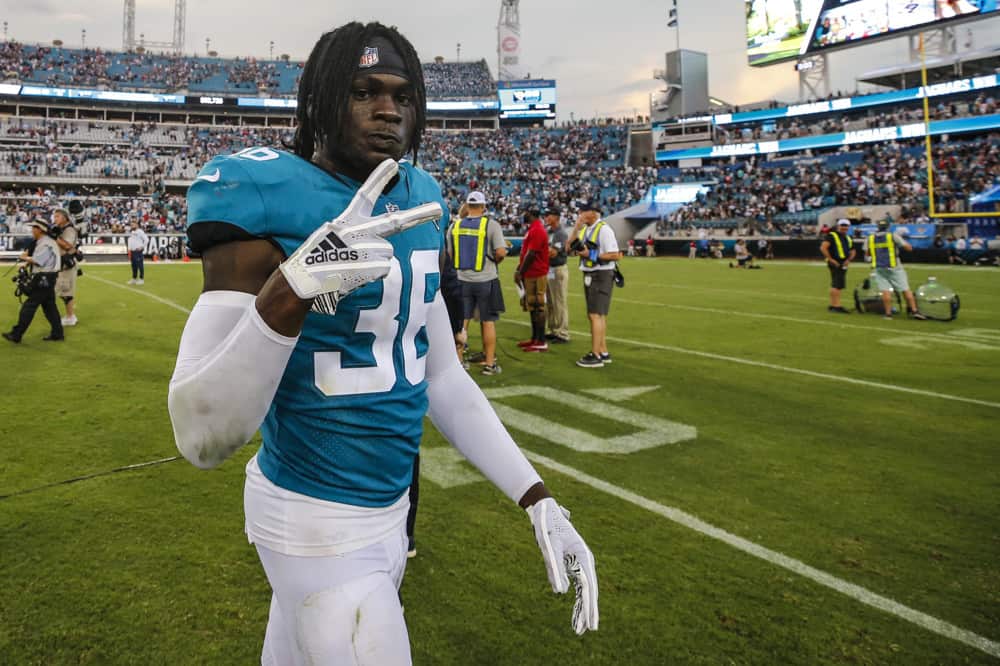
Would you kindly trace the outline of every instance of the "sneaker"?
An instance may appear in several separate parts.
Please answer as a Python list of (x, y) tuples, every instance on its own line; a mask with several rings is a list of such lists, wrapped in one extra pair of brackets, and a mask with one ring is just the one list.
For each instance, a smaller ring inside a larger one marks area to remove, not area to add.
[(547, 341), (552, 344), (567, 344), (571, 341), (566, 338), (562, 338), (554, 335), (550, 336), (545, 336)]
[(493, 365), (485, 365), (482, 369), (481, 374), (486, 375), (496, 375), (501, 374), (502, 370), (498, 364), (494, 363)]
[(892, 320), (893, 318), (891, 314), (886, 314), (882, 316), (884, 317), (883, 318), (888, 320)]
[(140, 278), (141, 279), (137, 279), (135, 283), (137, 285), (142, 285), (144, 284), (144, 280)]
[(127, 280), (127, 284), (132, 285), (136, 283), (136, 279), (134, 278)]
[(536, 342), (536, 343), (522, 348), (522, 351), (527, 352), (548, 352), (548, 345), (544, 342)]
[(408, 559), (412, 558), (416, 556), (417, 552), (415, 544), (415, 540), (411, 538), (408, 544), (407, 557)]
[(469, 370), (470, 368), (470, 364), (467, 360), (463, 360), (461, 364), (464, 370)]
[(600, 358), (603, 363), (608, 364), (612, 363), (612, 358), (610, 354), (611, 353), (605, 353), (600, 355)]
[(850, 311), (841, 306), (831, 306), (828, 308), (830, 312), (844, 314), (850, 314)]
[(481, 363), (485, 361), (485, 354), (482, 352), (478, 352), (473, 354), (468, 357), (468, 361), (471, 363)]
[(1, 334), (4, 339), (16, 344), (21, 342), (21, 338), (16, 336), (13, 332), (4, 332)]
[(63, 341), (65, 338), (62, 336), (57, 337), (50, 334), (50, 335), (41, 338), (45, 341)]
[(913, 319), (922, 320), (926, 320), (929, 318), (918, 310), (913, 312), (909, 314)]
[(62, 317), (61, 322), (63, 326), (75, 326), (77, 323), (77, 318), (75, 315), (71, 317)]
[(523, 349), (524, 348), (532, 346), (536, 344), (536, 340), (530, 339), (529, 340), (525, 340), (517, 342), (517, 346)]
[(604, 366), (604, 361), (592, 352), (591, 351), (576, 362), (578, 366), (586, 368), (599, 368)]

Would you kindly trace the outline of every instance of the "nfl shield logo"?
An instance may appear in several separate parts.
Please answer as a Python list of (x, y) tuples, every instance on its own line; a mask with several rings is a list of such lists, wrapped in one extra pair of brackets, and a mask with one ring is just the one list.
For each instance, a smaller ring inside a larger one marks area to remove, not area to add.
[(359, 66), (363, 68), (371, 67), (379, 63), (378, 47), (365, 47), (361, 56)]

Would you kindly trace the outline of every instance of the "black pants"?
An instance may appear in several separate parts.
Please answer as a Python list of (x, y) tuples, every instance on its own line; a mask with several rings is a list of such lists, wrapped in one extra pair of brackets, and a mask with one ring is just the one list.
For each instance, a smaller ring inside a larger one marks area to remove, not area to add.
[(56, 305), (55, 288), (56, 275), (52, 274), (44, 279), (44, 287), (37, 283), (30, 296), (21, 306), (18, 322), (10, 332), (20, 340), (30, 325), (38, 308), (41, 307), (43, 312), (51, 327), (51, 337), (62, 338), (64, 334), (59, 311)]
[(142, 250), (135, 250), (130, 252), (130, 257), (132, 272), (132, 278), (144, 279), (144, 256)]
[(409, 500), (410, 504), (406, 522), (406, 533), (410, 542), (410, 548), (413, 544), (415, 539), (414, 533), (417, 509), (419, 500), (419, 466), (420, 458), (418, 453), (414, 460), (413, 472), (411, 484), (409, 491)]

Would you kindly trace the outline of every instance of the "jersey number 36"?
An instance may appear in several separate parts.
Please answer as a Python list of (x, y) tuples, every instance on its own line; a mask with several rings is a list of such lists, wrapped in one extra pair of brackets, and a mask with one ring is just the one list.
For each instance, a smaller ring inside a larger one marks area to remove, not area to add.
[[(343, 396), (386, 392), (393, 388), (398, 378), (394, 358), (397, 341), (401, 345), (402, 369), (406, 379), (411, 385), (423, 381), (425, 375), (426, 355), (418, 355), (417, 336), (424, 327), (435, 292), (429, 293), (427, 276), (438, 273), (438, 252), (434, 250), (412, 251), (409, 262), (412, 272), (408, 307), (404, 307), (402, 300), (403, 275), (398, 259), (393, 258), (389, 274), (383, 280), (383, 296), (380, 304), (374, 308), (361, 310), (354, 331), (358, 338), (371, 340), (371, 354), (375, 363), (362, 367), (343, 367), (340, 351), (314, 352), (315, 385), (326, 396)], [(399, 336), (400, 325), (404, 329)]]

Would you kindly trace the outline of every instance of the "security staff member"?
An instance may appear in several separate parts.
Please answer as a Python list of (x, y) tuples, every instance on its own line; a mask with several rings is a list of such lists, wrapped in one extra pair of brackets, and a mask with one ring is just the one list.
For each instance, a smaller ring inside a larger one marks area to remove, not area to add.
[(567, 231), (561, 223), (561, 210), (555, 206), (549, 206), (545, 212), (545, 223), (548, 228), (549, 244), (549, 263), (550, 267), (546, 303), (546, 317), (550, 332), (546, 337), (547, 342), (555, 344), (564, 344), (570, 341), (568, 299), (569, 273), (567, 262), (567, 249), (569, 242)]
[(580, 208), (580, 214), (574, 230), (578, 241), (575, 252), (580, 258), (580, 269), (584, 277), (584, 287), (591, 332), (591, 351), (576, 362), (578, 366), (588, 368), (599, 368), (613, 361), (606, 345), (606, 327), (614, 281), (616, 262), (623, 258), (614, 233), (600, 218), (600, 208), (596, 201), (586, 201)]
[(486, 200), (483, 192), (473, 191), (468, 196), (466, 202), (468, 216), (454, 223), (447, 233), (447, 247), (449, 255), (458, 273), (458, 279), (461, 286), (463, 305), (463, 330), (467, 330), (474, 313), (478, 310), (482, 331), (484, 360), (483, 375), (497, 375), (502, 371), (496, 361), (496, 330), (495, 323), (505, 308), (496, 266), (506, 257), (506, 247), (499, 224), (485, 215)]
[(830, 303), (827, 311), (848, 314), (848, 310), (841, 305), (841, 291), (846, 287), (846, 275), (849, 264), (854, 258), (856, 254), (850, 234), (850, 222), (845, 218), (840, 218), (837, 223), (836, 227), (830, 230), (821, 244), (820, 250), (827, 262), (831, 277), (830, 290)]
[(66, 314), (60, 322), (65, 326), (74, 326), (78, 323), (75, 313), (75, 295), (77, 272), (76, 260), (77, 246), (79, 235), (77, 229), (71, 222), (70, 212), (64, 208), (57, 208), (53, 213), (53, 222), (58, 228), (60, 232), (56, 239), (61, 255), (61, 263), (55, 287), (56, 294), (65, 302)]
[(21, 307), (17, 324), (8, 332), (1, 333), (4, 338), (14, 343), (19, 343), (32, 321), (37, 310), (40, 306), (51, 327), (51, 333), (42, 340), (51, 341), (59, 341), (64, 339), (64, 333), (55, 299), (55, 286), (60, 264), (59, 246), (48, 234), (48, 225), (43, 219), (36, 219), (29, 224), (35, 243), (34, 249), (30, 257), (26, 251), (19, 258), (32, 266), (31, 292)]
[(885, 318), (892, 319), (891, 293), (893, 289), (902, 292), (907, 304), (909, 316), (923, 321), (928, 318), (918, 310), (913, 293), (909, 287), (907, 275), (901, 264), (898, 253), (900, 247), (908, 251), (912, 251), (912, 246), (897, 233), (889, 231), (889, 220), (879, 220), (877, 232), (868, 237), (866, 243), (872, 266), (875, 270), (874, 276), (877, 288), (881, 291)]

